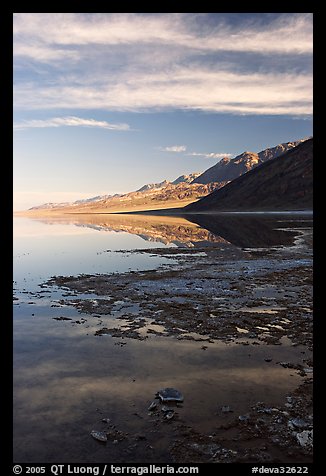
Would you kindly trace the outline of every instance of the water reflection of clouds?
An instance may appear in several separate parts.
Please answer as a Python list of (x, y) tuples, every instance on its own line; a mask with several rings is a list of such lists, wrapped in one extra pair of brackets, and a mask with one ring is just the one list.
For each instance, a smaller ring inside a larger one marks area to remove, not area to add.
[[(300, 359), (300, 348), (294, 349), (290, 346), (283, 346), (273, 349), (266, 345), (262, 345), (254, 350), (249, 358), (245, 346), (233, 345), (220, 343), (209, 347), (204, 353), (200, 347), (200, 343), (194, 341), (178, 342), (178, 347), (174, 346), (174, 339), (168, 338), (152, 341), (130, 341), (122, 348), (118, 348), (113, 344), (118, 341), (109, 337), (95, 337), (86, 339), (76, 334), (73, 339), (69, 332), (52, 340), (53, 345), (49, 348), (49, 341), (39, 350), (38, 359), (26, 355), (15, 371), (16, 391), (16, 398), (28, 401), (30, 406), (48, 405), (49, 399), (61, 406), (64, 399), (66, 406), (74, 406), (77, 399), (92, 398), (106, 398), (115, 400), (148, 399), (162, 386), (173, 386), (191, 388), (191, 393), (200, 391), (203, 380), (212, 393), (226, 391), (231, 386), (238, 388), (255, 385), (272, 388), (276, 386), (280, 388), (294, 385), (289, 380), (289, 374), (294, 372), (274, 364), (269, 366), (264, 360), (266, 353), (277, 360), (286, 360), (290, 354), (292, 359)], [(297, 381), (300, 376), (293, 376), (293, 380)]]
[(14, 272), (15, 280), (21, 284), (36, 286), (35, 279), (39, 282), (45, 281), (54, 275), (67, 275), (87, 273), (101, 273), (122, 272), (139, 269), (153, 269), (167, 262), (167, 258), (134, 253), (130, 256), (115, 251), (126, 250), (133, 250), (139, 248), (152, 248), (157, 246), (153, 243), (144, 241), (141, 237), (125, 232), (118, 233), (114, 231), (103, 233), (86, 226), (78, 227), (71, 223), (59, 224), (40, 223), (36, 220), (17, 218), (14, 225), (18, 232), (14, 231)]

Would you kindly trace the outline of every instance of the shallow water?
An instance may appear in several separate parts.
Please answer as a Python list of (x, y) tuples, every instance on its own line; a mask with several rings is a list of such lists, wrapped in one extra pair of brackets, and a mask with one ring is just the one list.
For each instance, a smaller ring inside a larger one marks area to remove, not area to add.
[[(63, 306), (60, 302), (66, 290), (38, 286), (54, 275), (67, 275), (109, 273), (154, 269), (174, 264), (173, 258), (134, 251), (168, 247), (187, 248), (212, 244), (223, 248), (239, 246), (238, 237), (242, 234), (223, 225), (221, 235), (195, 223), (175, 218), (170, 220), (145, 218), (110, 218), (110, 224), (101, 217), (76, 217), (44, 221), (21, 218), (14, 219), (14, 302), (14, 462), (140, 462), (145, 454), (148, 461), (169, 461), (168, 443), (173, 437), (174, 424), (184, 423), (201, 432), (212, 432), (216, 426), (247, 412), (256, 401), (266, 401), (269, 406), (281, 404), (286, 396), (298, 386), (301, 378), (294, 370), (274, 365), (275, 361), (301, 362), (303, 346), (292, 347), (290, 339), (283, 338), (280, 346), (260, 345), (243, 345), (246, 335), (240, 332), (237, 342), (185, 340), (164, 336), (164, 327), (149, 319), (140, 336), (146, 340), (93, 335), (103, 318), (107, 327), (128, 326), (128, 321), (117, 320), (119, 309), (129, 301), (115, 303), (116, 311), (109, 316), (99, 316), (79, 313), (73, 306)], [(185, 400), (173, 423), (158, 423), (147, 410), (157, 391), (165, 387), (174, 387), (183, 393)], [(90, 436), (90, 431), (106, 429), (101, 418), (110, 418), (117, 429), (128, 434), (124, 441), (102, 445)], [(266, 246), (287, 245), (292, 246), (295, 235), (284, 230), (269, 238)], [(223, 405), (231, 406), (233, 413), (222, 414), (220, 410)], [(139, 432), (147, 439), (135, 445)], [(245, 225), (249, 242), (253, 244), (253, 236)], [(69, 300), (78, 299), (71, 293), (67, 293)], [(87, 299), (96, 299), (96, 295), (87, 294)], [(201, 336), (187, 334), (195, 340)], [(56, 321), (62, 316), (69, 320)], [(131, 309), (135, 316), (138, 309)]]

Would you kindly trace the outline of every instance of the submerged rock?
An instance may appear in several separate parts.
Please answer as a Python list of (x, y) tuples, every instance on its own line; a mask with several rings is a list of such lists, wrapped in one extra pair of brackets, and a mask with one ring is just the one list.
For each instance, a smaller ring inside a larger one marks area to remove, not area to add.
[(313, 430), (305, 430), (300, 433), (298, 433), (297, 432), (296, 437), (300, 445), (301, 446), (305, 448), (311, 448), (313, 443)]
[(152, 401), (148, 408), (148, 411), (152, 411), (156, 409), (157, 407), (157, 403), (154, 401)]
[(53, 317), (52, 319), (59, 321), (69, 321), (73, 319), (67, 317), (61, 316), (59, 317)]
[(107, 436), (105, 432), (94, 430), (91, 431), (91, 436), (95, 439), (102, 442), (106, 442), (107, 440)]
[(171, 410), (166, 413), (165, 414), (165, 419), (167, 420), (171, 420), (173, 418), (175, 414), (173, 410)]
[(247, 415), (241, 415), (238, 417), (239, 421), (245, 422), (249, 421), (249, 416)]
[(221, 407), (221, 409), (222, 413), (228, 413), (233, 412), (233, 411), (229, 405), (225, 405)]
[(157, 396), (161, 399), (162, 402), (183, 402), (184, 398), (182, 394), (177, 390), (173, 388), (164, 388), (166, 389), (162, 389), (157, 392)]
[(300, 418), (295, 418), (290, 420), (289, 419), (288, 425), (290, 428), (295, 429), (295, 428), (300, 429), (308, 428), (310, 425), (310, 423)]
[(111, 421), (111, 419), (109, 418), (104, 418), (103, 417), (102, 422), (109, 424)]

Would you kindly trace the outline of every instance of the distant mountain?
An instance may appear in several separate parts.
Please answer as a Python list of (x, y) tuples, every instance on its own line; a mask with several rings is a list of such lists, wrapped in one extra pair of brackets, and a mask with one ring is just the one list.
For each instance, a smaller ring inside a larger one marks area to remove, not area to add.
[(55, 209), (69, 206), (72, 204), (69, 202), (62, 202), (58, 203), (54, 202), (50, 202), (36, 206), (30, 208), (29, 210), (36, 210), (51, 209)]
[(163, 181), (158, 183), (153, 183), (147, 184), (143, 186), (135, 192), (144, 192), (152, 190), (159, 189), (166, 187), (172, 184), (173, 185), (177, 185), (180, 183), (190, 183), (194, 181), (197, 177), (201, 175), (201, 173), (190, 173), (192, 174), (178, 176), (178, 178), (171, 182), (166, 180)]
[(201, 175), (203, 174), (200, 172), (198, 173), (193, 173), (186, 175), (182, 175), (180, 176), (172, 182), (170, 182), (174, 185), (176, 185), (180, 183), (193, 183), (195, 179)]
[(170, 182), (166, 180), (163, 181), (158, 183), (154, 183), (146, 184), (136, 191), (137, 192), (145, 192), (151, 190), (159, 189), (164, 187), (170, 184)]
[(118, 194), (114, 195), (105, 195), (92, 197), (87, 199), (83, 199), (77, 200), (73, 202), (58, 202), (60, 203), (52, 202), (47, 203), (37, 206), (35, 206), (29, 209), (30, 210), (54, 209), (68, 207), (76, 207), (82, 205), (84, 205), (90, 203), (95, 203), (109, 198), (118, 197), (121, 195)]
[(273, 159), (268, 159), (257, 167), (216, 191), (183, 209), (187, 212), (194, 213), (220, 211), (289, 210), (295, 210), (312, 209), (313, 187), (313, 173), (312, 169), (313, 155), (313, 139), (311, 138), (288, 150), (284, 154)]
[(206, 170), (206, 171), (195, 179), (192, 183), (199, 183), (206, 184), (212, 182), (228, 182), (233, 180), (256, 167), (266, 161), (277, 157), (300, 144), (303, 140), (302, 140), (280, 144), (272, 148), (269, 148), (258, 153), (250, 152), (246, 151), (232, 159), (225, 157), (215, 165)]
[(174, 207), (181, 201), (181, 206), (206, 195), (218, 187), (223, 186), (220, 184), (196, 184), (190, 185), (192, 181), (202, 173), (202, 172), (185, 175), (181, 175), (172, 182), (165, 180), (161, 182), (148, 184), (133, 192), (129, 192), (125, 194), (105, 195), (101, 195), (87, 199), (78, 200), (73, 202), (55, 203), (48, 203), (33, 207), (29, 209), (31, 212), (44, 211), (48, 210), (53, 211), (57, 210), (72, 213), (75, 211), (89, 212), (91, 213), (102, 208), (110, 210), (118, 210), (119, 208), (123, 211), (129, 208), (133, 209), (145, 206), (146, 209), (150, 206), (158, 207), (161, 200), (165, 204), (170, 201), (174, 201)]

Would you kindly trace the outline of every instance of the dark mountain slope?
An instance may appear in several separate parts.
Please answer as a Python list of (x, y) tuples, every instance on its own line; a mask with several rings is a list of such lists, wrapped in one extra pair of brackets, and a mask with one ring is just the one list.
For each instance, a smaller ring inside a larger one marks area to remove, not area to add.
[(295, 210), (312, 209), (313, 189), (313, 172), (312, 168), (313, 156), (313, 139), (309, 139), (278, 157), (264, 163), (234, 180), (222, 188), (196, 202), (185, 207), (184, 211), (191, 213), (201, 212), (224, 211)]
[(197, 176), (192, 183), (197, 183), (206, 184), (212, 182), (224, 182), (231, 181), (243, 174), (246, 173), (266, 161), (271, 160), (281, 155), (302, 143), (304, 139), (301, 140), (279, 144), (277, 146), (263, 150), (258, 153), (250, 152), (246, 151), (232, 159), (225, 157), (216, 164)]

